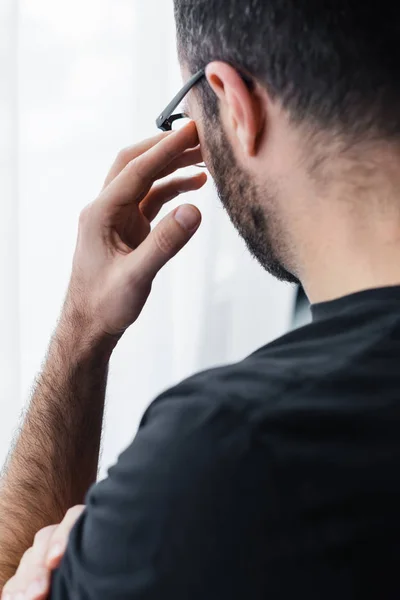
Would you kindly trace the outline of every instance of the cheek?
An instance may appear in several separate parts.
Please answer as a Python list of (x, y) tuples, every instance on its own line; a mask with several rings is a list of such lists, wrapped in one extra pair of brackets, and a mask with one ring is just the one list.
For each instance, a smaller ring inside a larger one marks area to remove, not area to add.
[(204, 131), (200, 131), (200, 128), (198, 128), (198, 132), (199, 136), (200, 146), (203, 158), (204, 159), (206, 160), (208, 156), (208, 150), (207, 145), (205, 139)]
[(195, 122), (198, 133), (201, 149), (203, 153), (206, 152), (207, 147), (206, 140), (207, 136), (205, 130), (204, 121), (204, 117), (200, 108), (197, 104), (197, 102), (191, 101), (188, 106), (191, 119)]
[(204, 123), (202, 119), (195, 120), (198, 133), (201, 151), (202, 153), (203, 159), (206, 163), (208, 167), (210, 155), (209, 153), (210, 151), (210, 144), (206, 142), (209, 138), (209, 134), (205, 131)]
[(203, 119), (200, 114), (196, 111), (195, 113), (194, 110), (191, 114), (192, 119), (195, 121), (196, 126), (198, 133), (201, 146), (203, 143), (204, 145), (205, 134), (204, 127), (204, 123)]

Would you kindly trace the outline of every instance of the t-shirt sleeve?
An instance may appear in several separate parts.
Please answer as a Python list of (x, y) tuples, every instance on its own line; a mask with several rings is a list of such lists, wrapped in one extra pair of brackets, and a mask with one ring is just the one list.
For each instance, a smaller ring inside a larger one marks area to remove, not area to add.
[(260, 490), (255, 488), (254, 470), (261, 468), (250, 458), (251, 435), (243, 417), (221, 400), (199, 393), (185, 394), (183, 386), (182, 392), (167, 392), (149, 408), (133, 442), (110, 470), (108, 478), (93, 487), (87, 496), (87, 508), (72, 531), (66, 553), (60, 567), (53, 575), (51, 594), (53, 600), (79, 599), (108, 600), (176, 600), (250, 597), (252, 581), (258, 591), (258, 551), (251, 552), (262, 527), (263, 511), (258, 511)]

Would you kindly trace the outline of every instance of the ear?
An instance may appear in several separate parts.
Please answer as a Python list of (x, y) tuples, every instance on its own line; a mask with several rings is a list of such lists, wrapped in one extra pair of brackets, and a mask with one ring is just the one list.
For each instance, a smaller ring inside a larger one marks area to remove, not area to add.
[(265, 119), (265, 109), (262, 97), (257, 92), (257, 88), (250, 90), (238, 72), (228, 64), (218, 60), (208, 64), (206, 68), (206, 76), (209, 84), (220, 101), (221, 112), (224, 116), (225, 123), (237, 140), (244, 153), (249, 156), (253, 156), (257, 154), (258, 139), (264, 127)]

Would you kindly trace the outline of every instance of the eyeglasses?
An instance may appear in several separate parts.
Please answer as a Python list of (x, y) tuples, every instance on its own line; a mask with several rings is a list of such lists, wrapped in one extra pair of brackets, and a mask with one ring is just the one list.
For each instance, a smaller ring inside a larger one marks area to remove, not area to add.
[(174, 122), (179, 119), (188, 118), (187, 113), (182, 113), (172, 114), (173, 112), (182, 101), (195, 84), (205, 75), (205, 70), (202, 69), (192, 76), (176, 95), (156, 120), (156, 124), (159, 129), (163, 131), (171, 131)]
[[(174, 110), (179, 106), (188, 93), (193, 87), (205, 74), (205, 70), (203, 68), (191, 77), (162, 112), (156, 120), (156, 126), (163, 131), (170, 131), (183, 125), (184, 125), (189, 118), (185, 112), (181, 112), (173, 114)], [(195, 165), (196, 167), (206, 168), (206, 165), (204, 163)]]
[[(205, 76), (205, 69), (202, 69), (191, 77), (162, 112), (156, 120), (156, 126), (163, 131), (170, 131), (179, 123), (185, 124), (185, 120), (189, 119), (188, 115), (184, 112), (173, 114), (174, 111), (193, 87), (197, 83)], [(252, 77), (238, 70), (243, 80), (250, 90), (254, 88)], [(203, 162), (202, 164), (194, 165), (202, 168), (206, 168), (206, 166)]]

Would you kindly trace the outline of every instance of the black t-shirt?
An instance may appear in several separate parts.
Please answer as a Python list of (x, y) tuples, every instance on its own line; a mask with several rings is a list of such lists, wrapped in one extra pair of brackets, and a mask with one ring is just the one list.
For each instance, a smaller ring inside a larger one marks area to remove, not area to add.
[(139, 600), (255, 600), (303, 598), (307, 600), (388, 599), (400, 597), (400, 286), (362, 292), (313, 307), (313, 322), (264, 347), (240, 363), (200, 373), (161, 395), (146, 412), (136, 437), (104, 481), (93, 487), (88, 495), (86, 511), (73, 530), (64, 560), (53, 578), (51, 599)]

